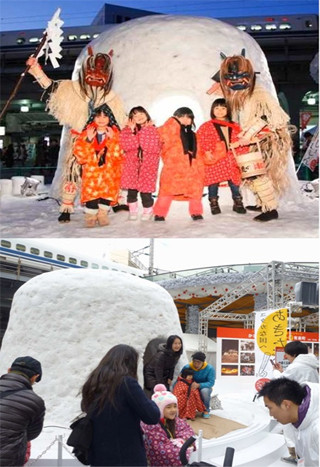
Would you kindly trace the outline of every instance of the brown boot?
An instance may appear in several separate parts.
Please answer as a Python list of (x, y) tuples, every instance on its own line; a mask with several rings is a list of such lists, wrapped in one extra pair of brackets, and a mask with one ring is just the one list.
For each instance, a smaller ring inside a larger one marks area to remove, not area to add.
[(90, 213), (86, 212), (85, 215), (85, 223), (87, 228), (90, 228), (95, 227), (97, 220), (97, 214)]
[(212, 215), (215, 215), (221, 213), (221, 211), (218, 202), (219, 197), (218, 196), (216, 197), (209, 198), (210, 206)]
[(97, 217), (98, 222), (100, 226), (104, 226), (109, 225), (110, 222), (108, 216), (108, 212), (106, 209), (100, 208), (99, 209)]
[(243, 205), (242, 198), (241, 196), (236, 196), (238, 197), (233, 198), (234, 203), (233, 206), (233, 211), (234, 211), (240, 214), (245, 214), (246, 212), (246, 210)]

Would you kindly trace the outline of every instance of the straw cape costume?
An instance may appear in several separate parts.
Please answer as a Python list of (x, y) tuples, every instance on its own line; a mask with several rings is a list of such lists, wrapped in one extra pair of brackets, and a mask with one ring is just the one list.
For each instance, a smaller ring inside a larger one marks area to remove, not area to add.
[[(92, 48), (88, 46), (88, 57), (84, 61), (77, 81), (73, 80), (52, 81), (42, 72), (39, 64), (32, 66), (29, 71), (36, 78), (38, 82), (45, 90), (43, 97), (46, 102), (46, 110), (58, 120), (61, 125), (65, 125), (71, 129), (81, 133), (90, 115), (91, 110), (103, 104), (108, 104), (121, 128), (124, 124), (126, 117), (122, 102), (118, 96), (111, 90), (112, 82), (112, 69), (111, 58), (113, 54), (112, 49), (108, 54), (100, 53), (94, 54)], [(74, 212), (74, 202), (81, 183), (80, 169), (72, 152), (72, 137), (67, 129), (67, 139), (65, 147), (60, 193), (61, 201), (59, 221), (65, 222), (70, 220), (70, 213)]]
[(223, 60), (219, 71), (212, 79), (219, 82), (224, 96), (231, 109), (233, 120), (237, 121), (242, 129), (241, 137), (248, 141), (256, 137), (261, 140), (261, 153), (266, 169), (265, 174), (246, 178), (245, 183), (256, 196), (256, 206), (248, 206), (254, 210), (262, 210), (262, 214), (258, 215), (254, 220), (267, 221), (278, 218), (278, 199), (284, 192), (288, 185), (288, 179), (286, 172), (288, 161), (290, 156), (291, 138), (288, 130), (289, 116), (284, 112), (275, 98), (264, 88), (255, 84), (256, 74), (250, 61), (245, 58), (244, 49), (241, 54), (228, 57), (221, 53)]

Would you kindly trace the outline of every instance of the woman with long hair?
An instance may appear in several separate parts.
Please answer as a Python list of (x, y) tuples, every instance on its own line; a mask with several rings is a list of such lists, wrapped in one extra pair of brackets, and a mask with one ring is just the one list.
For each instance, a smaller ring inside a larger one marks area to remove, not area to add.
[(132, 347), (122, 343), (111, 348), (92, 372), (83, 386), (82, 393), (81, 409), (90, 415), (93, 426), (93, 437), (90, 449), (90, 465), (95, 466), (147, 466), (147, 462), (140, 425), (141, 420), (147, 425), (158, 423), (160, 415), (159, 410), (155, 403), (149, 400), (145, 395), (137, 380), (138, 352)]
[(176, 365), (183, 352), (183, 343), (181, 338), (177, 335), (170, 335), (167, 339), (166, 343), (159, 343), (156, 353), (148, 352), (148, 346), (144, 356), (144, 366), (143, 370), (144, 374), (144, 384), (145, 392), (151, 397), (155, 384), (164, 384), (168, 390), (169, 389), (173, 379), (174, 371)]

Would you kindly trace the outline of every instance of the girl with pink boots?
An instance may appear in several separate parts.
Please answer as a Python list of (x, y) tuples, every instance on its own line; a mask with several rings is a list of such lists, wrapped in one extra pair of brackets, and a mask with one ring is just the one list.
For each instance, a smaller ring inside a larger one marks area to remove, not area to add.
[(140, 194), (143, 210), (141, 220), (148, 220), (152, 218), (154, 201), (152, 195), (156, 188), (156, 182), (159, 164), (161, 147), (160, 138), (157, 129), (152, 122), (149, 114), (142, 106), (132, 107), (129, 113), (128, 123), (121, 132), (120, 139), (122, 148), (125, 153), (125, 158), (121, 181), (121, 188), (128, 190), (127, 200), (129, 208), (129, 220), (138, 220), (138, 192)]

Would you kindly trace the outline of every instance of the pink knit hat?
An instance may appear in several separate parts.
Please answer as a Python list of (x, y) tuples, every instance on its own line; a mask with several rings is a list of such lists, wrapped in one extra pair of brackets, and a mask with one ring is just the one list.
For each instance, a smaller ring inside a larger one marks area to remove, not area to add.
[(163, 412), (166, 406), (173, 403), (177, 404), (177, 400), (176, 396), (166, 389), (165, 385), (161, 384), (157, 384), (153, 389), (154, 393), (151, 399), (155, 402), (159, 409), (160, 410), (161, 418), (165, 417), (164, 416)]

